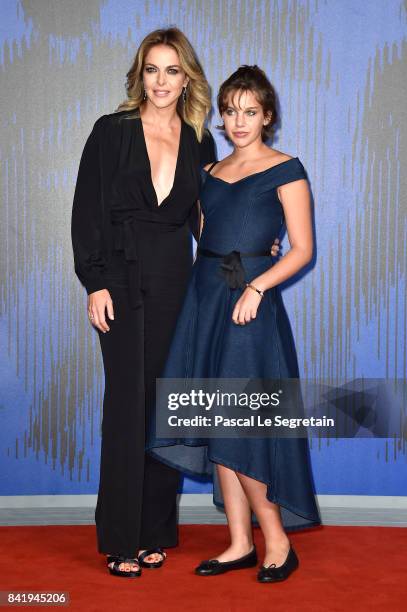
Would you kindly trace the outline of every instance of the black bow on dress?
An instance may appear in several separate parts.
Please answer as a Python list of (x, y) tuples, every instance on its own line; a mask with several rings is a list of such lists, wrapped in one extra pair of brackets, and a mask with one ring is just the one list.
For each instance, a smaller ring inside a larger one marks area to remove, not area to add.
[(241, 260), (240, 251), (233, 251), (223, 257), (223, 260), (220, 266), (223, 275), (228, 285), (231, 289), (244, 288), (246, 284), (245, 279), (245, 271), (242, 264)]

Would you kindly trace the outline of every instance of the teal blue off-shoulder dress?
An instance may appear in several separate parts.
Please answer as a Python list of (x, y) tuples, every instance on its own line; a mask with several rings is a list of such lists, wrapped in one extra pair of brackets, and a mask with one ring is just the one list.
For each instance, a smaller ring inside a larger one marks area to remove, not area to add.
[[(274, 265), (269, 249), (275, 237), (281, 235), (285, 222), (283, 208), (277, 196), (277, 186), (306, 178), (306, 172), (298, 157), (293, 157), (268, 169), (252, 174), (231, 184), (202, 169), (200, 199), (205, 221), (198, 252), (163, 374), (163, 378), (254, 378), (258, 379), (299, 378), (296, 352), (289, 322), (278, 287), (268, 290), (260, 303), (256, 318), (246, 325), (236, 325), (232, 320), (233, 309), (244, 289), (233, 283), (242, 271), (246, 281), (250, 281)], [(319, 525), (321, 521), (314, 493), (307, 438), (297, 438), (175, 439), (157, 439), (151, 431), (147, 449), (157, 458), (191, 475), (213, 474), (216, 462), (267, 484), (267, 499), (280, 505), (283, 523), (288, 531)], [(215, 473), (214, 504), (223, 504)], [(245, 257), (245, 253), (260, 253), (256, 256)], [(207, 254), (226, 254), (223, 258)]]

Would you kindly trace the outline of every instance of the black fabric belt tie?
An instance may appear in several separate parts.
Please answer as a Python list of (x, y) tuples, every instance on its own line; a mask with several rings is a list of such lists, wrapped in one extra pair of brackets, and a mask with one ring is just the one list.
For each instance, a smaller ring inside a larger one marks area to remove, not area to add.
[(150, 219), (144, 211), (137, 211), (126, 217), (122, 214), (116, 214), (112, 220), (113, 230), (113, 247), (115, 251), (123, 251), (126, 262), (128, 266), (128, 282), (130, 306), (134, 309), (141, 307), (143, 303), (142, 290), (141, 286), (142, 282), (142, 264), (139, 251), (140, 232), (148, 228), (149, 232), (160, 233), (164, 232), (175, 231), (184, 225), (185, 222), (164, 223), (160, 223)]
[(220, 266), (223, 275), (228, 285), (231, 289), (244, 288), (246, 285), (245, 271), (240, 257), (256, 257), (271, 256), (270, 251), (248, 252), (242, 252), (234, 250), (227, 254), (222, 254), (216, 253), (210, 250), (198, 247), (197, 251), (200, 256), (220, 258), (223, 260)]
[(141, 284), (141, 271), (140, 260), (138, 250), (137, 221), (132, 216), (114, 224), (114, 249), (118, 251), (124, 251), (124, 255), (128, 266), (128, 280), (130, 304), (131, 308), (137, 309), (142, 305)]

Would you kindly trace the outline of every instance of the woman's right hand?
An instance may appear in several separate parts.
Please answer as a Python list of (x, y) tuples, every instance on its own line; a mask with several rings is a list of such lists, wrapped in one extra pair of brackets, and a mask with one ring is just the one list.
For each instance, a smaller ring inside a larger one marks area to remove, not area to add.
[(281, 247), (279, 243), (280, 242), (278, 238), (276, 238), (271, 248), (271, 254), (273, 257), (277, 257), (279, 255)]
[(110, 329), (106, 322), (105, 313), (106, 309), (109, 319), (114, 320), (113, 303), (109, 292), (106, 288), (92, 293), (88, 297), (88, 314), (90, 322), (99, 330), (104, 333)]

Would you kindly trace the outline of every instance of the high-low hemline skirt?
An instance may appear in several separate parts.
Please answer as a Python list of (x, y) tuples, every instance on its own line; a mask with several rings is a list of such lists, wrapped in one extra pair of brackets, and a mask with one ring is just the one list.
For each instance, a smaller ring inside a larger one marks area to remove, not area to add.
[[(219, 269), (219, 260), (199, 256), (195, 262), (187, 292), (175, 330), (162, 378), (247, 378), (260, 379), (299, 378), (295, 347), (287, 315), (277, 287), (267, 291), (259, 306), (256, 318), (244, 326), (235, 325), (232, 320), (233, 309), (241, 294), (241, 289), (229, 289)], [(201, 475), (212, 476), (214, 483), (214, 503), (222, 508), (223, 501), (214, 466), (221, 464), (267, 485), (267, 500), (280, 505), (283, 524), (286, 530), (296, 530), (319, 525), (321, 521), (315, 498), (307, 438), (170, 438), (157, 438), (153, 427), (149, 434), (147, 449), (153, 456), (191, 476)], [(243, 258), (247, 278), (254, 278), (270, 267), (270, 257)]]

